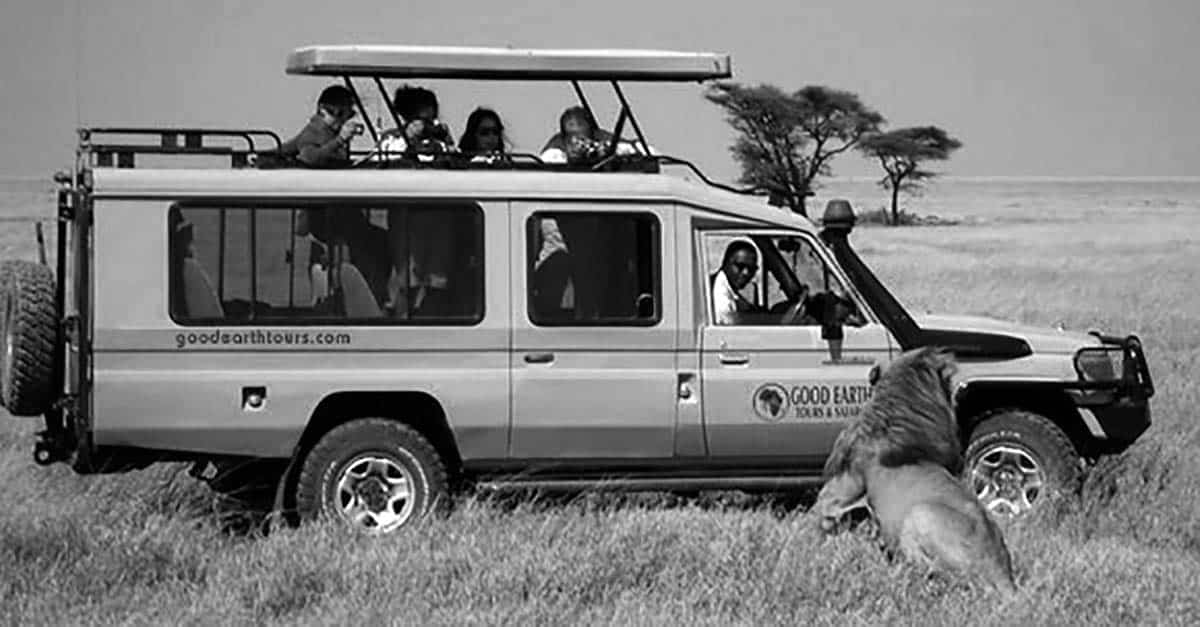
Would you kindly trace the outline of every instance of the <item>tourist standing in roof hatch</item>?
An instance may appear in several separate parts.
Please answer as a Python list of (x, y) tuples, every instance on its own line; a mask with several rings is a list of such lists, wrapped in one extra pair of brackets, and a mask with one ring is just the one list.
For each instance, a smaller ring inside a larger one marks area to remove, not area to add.
[(350, 164), (350, 145), (353, 137), (362, 134), (364, 125), (351, 119), (356, 115), (353, 94), (345, 86), (333, 85), (323, 90), (318, 99), (317, 110), (302, 130), (293, 138), (283, 143), (275, 154), (286, 164), (291, 163), (314, 168), (331, 168), (344, 167)]
[(506, 153), (506, 139), (504, 135), (504, 127), (500, 117), (494, 110), (482, 107), (478, 107), (468, 117), (464, 131), (459, 141), (458, 148), (464, 153), (476, 155), (502, 154)]
[(435, 154), (453, 151), (455, 148), (449, 127), (439, 119), (439, 104), (435, 94), (426, 88), (408, 85), (403, 85), (395, 91), (392, 106), (393, 110), (400, 119), (401, 127), (387, 131), (381, 143), (381, 150), (387, 154)]

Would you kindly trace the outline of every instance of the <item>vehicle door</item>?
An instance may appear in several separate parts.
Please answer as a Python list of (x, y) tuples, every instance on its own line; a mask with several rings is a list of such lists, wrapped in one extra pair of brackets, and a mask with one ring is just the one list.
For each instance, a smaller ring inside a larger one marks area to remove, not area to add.
[(675, 329), (677, 322), (672, 238), (674, 215), (670, 208), (631, 204), (560, 202), (513, 202), (511, 215), (513, 348), (511, 359), (513, 395), (510, 455), (519, 458), (574, 458), (578, 459), (665, 458), (673, 456), (676, 389)]
[[(718, 458), (760, 458), (778, 456), (789, 464), (822, 464), (838, 434), (849, 419), (858, 414), (870, 396), (868, 373), (875, 361), (887, 361), (892, 342), (888, 332), (826, 254), (826, 249), (809, 233), (756, 230), (697, 231), (695, 241), (704, 269), (702, 277), (707, 313), (702, 317), (701, 362), (703, 416), (709, 455)], [(756, 261), (739, 270), (752, 272), (751, 280), (739, 292), (757, 313), (747, 312), (731, 323), (717, 320), (713, 302), (714, 292), (726, 288), (718, 274), (727, 272), (723, 266), (746, 260), (744, 256), (727, 261), (727, 252), (737, 248), (734, 242), (744, 242), (754, 248)], [(839, 340), (838, 327), (827, 322), (841, 322)]]

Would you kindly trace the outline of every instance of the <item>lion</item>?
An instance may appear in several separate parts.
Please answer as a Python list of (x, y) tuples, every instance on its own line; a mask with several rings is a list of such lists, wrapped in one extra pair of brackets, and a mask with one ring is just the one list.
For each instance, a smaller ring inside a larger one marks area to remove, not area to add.
[(823, 469), (823, 486), (817, 498), (818, 511), (823, 517), (822, 526), (828, 530), (848, 511), (862, 507), (865, 502), (865, 487), (858, 481), (845, 481), (847, 474), (862, 475), (868, 465), (877, 464), (891, 468), (919, 461), (929, 461), (942, 466), (956, 476), (962, 472), (964, 465), (961, 440), (952, 402), (951, 379), (958, 369), (951, 354), (942, 350), (926, 347), (904, 352), (885, 368), (877, 364), (872, 371), (872, 396), (859, 416), (842, 430), (835, 441)]
[(954, 413), (951, 381), (958, 368), (950, 352), (928, 347), (905, 352), (884, 369), (877, 366), (872, 375), (873, 394), (861, 415), (838, 435), (823, 471), (824, 484), (813, 508), (824, 531), (832, 532), (847, 512), (866, 507), (877, 527), (881, 543), (891, 559), (897, 552), (932, 569), (953, 570), (969, 575), (983, 575), (987, 582), (1006, 591), (1014, 590), (1011, 558), (999, 529), (972, 493), (956, 478), (963, 471), (964, 461), (958, 426)]

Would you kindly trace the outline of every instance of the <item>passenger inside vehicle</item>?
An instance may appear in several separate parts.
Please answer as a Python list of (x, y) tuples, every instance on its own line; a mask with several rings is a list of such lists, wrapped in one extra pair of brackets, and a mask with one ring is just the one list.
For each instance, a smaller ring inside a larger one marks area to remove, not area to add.
[(390, 291), (392, 295), (391, 314), (393, 318), (417, 321), (436, 321), (471, 320), (482, 313), (483, 251), (482, 215), (474, 202), (462, 201), (436, 202), (412, 201), (387, 209), (387, 226), (393, 272)]
[[(388, 283), (392, 268), (386, 230), (370, 222), (363, 211), (351, 209), (305, 209), (297, 214), (296, 234), (302, 236), (311, 235), (323, 246), (313, 251), (323, 258), (325, 268), (336, 268), (340, 272), (360, 275), (379, 308), (383, 307), (388, 297)], [(353, 270), (343, 268), (342, 263), (353, 265)]]
[(392, 302), (397, 315), (411, 315), (415, 317), (440, 317), (450, 315), (455, 304), (452, 290), (457, 287), (451, 279), (457, 265), (455, 257), (457, 253), (455, 223), (445, 218), (438, 209), (398, 209), (388, 211), (388, 239), (393, 273)]
[(185, 218), (178, 207), (171, 207), (168, 213), (170, 275), (170, 280), (182, 289), (171, 290), (171, 311), (186, 318), (197, 319), (221, 319), (224, 315), (223, 306), (208, 274), (196, 257), (194, 225)]
[(532, 307), (536, 319), (557, 322), (565, 321), (572, 318), (575, 307), (575, 295), (572, 274), (572, 257), (556, 220), (552, 218), (540, 219), (539, 230), (541, 244), (535, 260), (532, 278)]

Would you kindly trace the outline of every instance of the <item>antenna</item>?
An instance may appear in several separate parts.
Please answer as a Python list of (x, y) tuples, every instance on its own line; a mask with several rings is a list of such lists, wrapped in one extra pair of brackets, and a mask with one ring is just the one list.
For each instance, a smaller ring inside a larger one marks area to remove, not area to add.
[(82, 44), (82, 4), (83, 0), (76, 0), (75, 5), (75, 35), (73, 43), (75, 56), (74, 71), (74, 78), (76, 125), (76, 129), (82, 126), (81, 98), (82, 88), (81, 84)]

